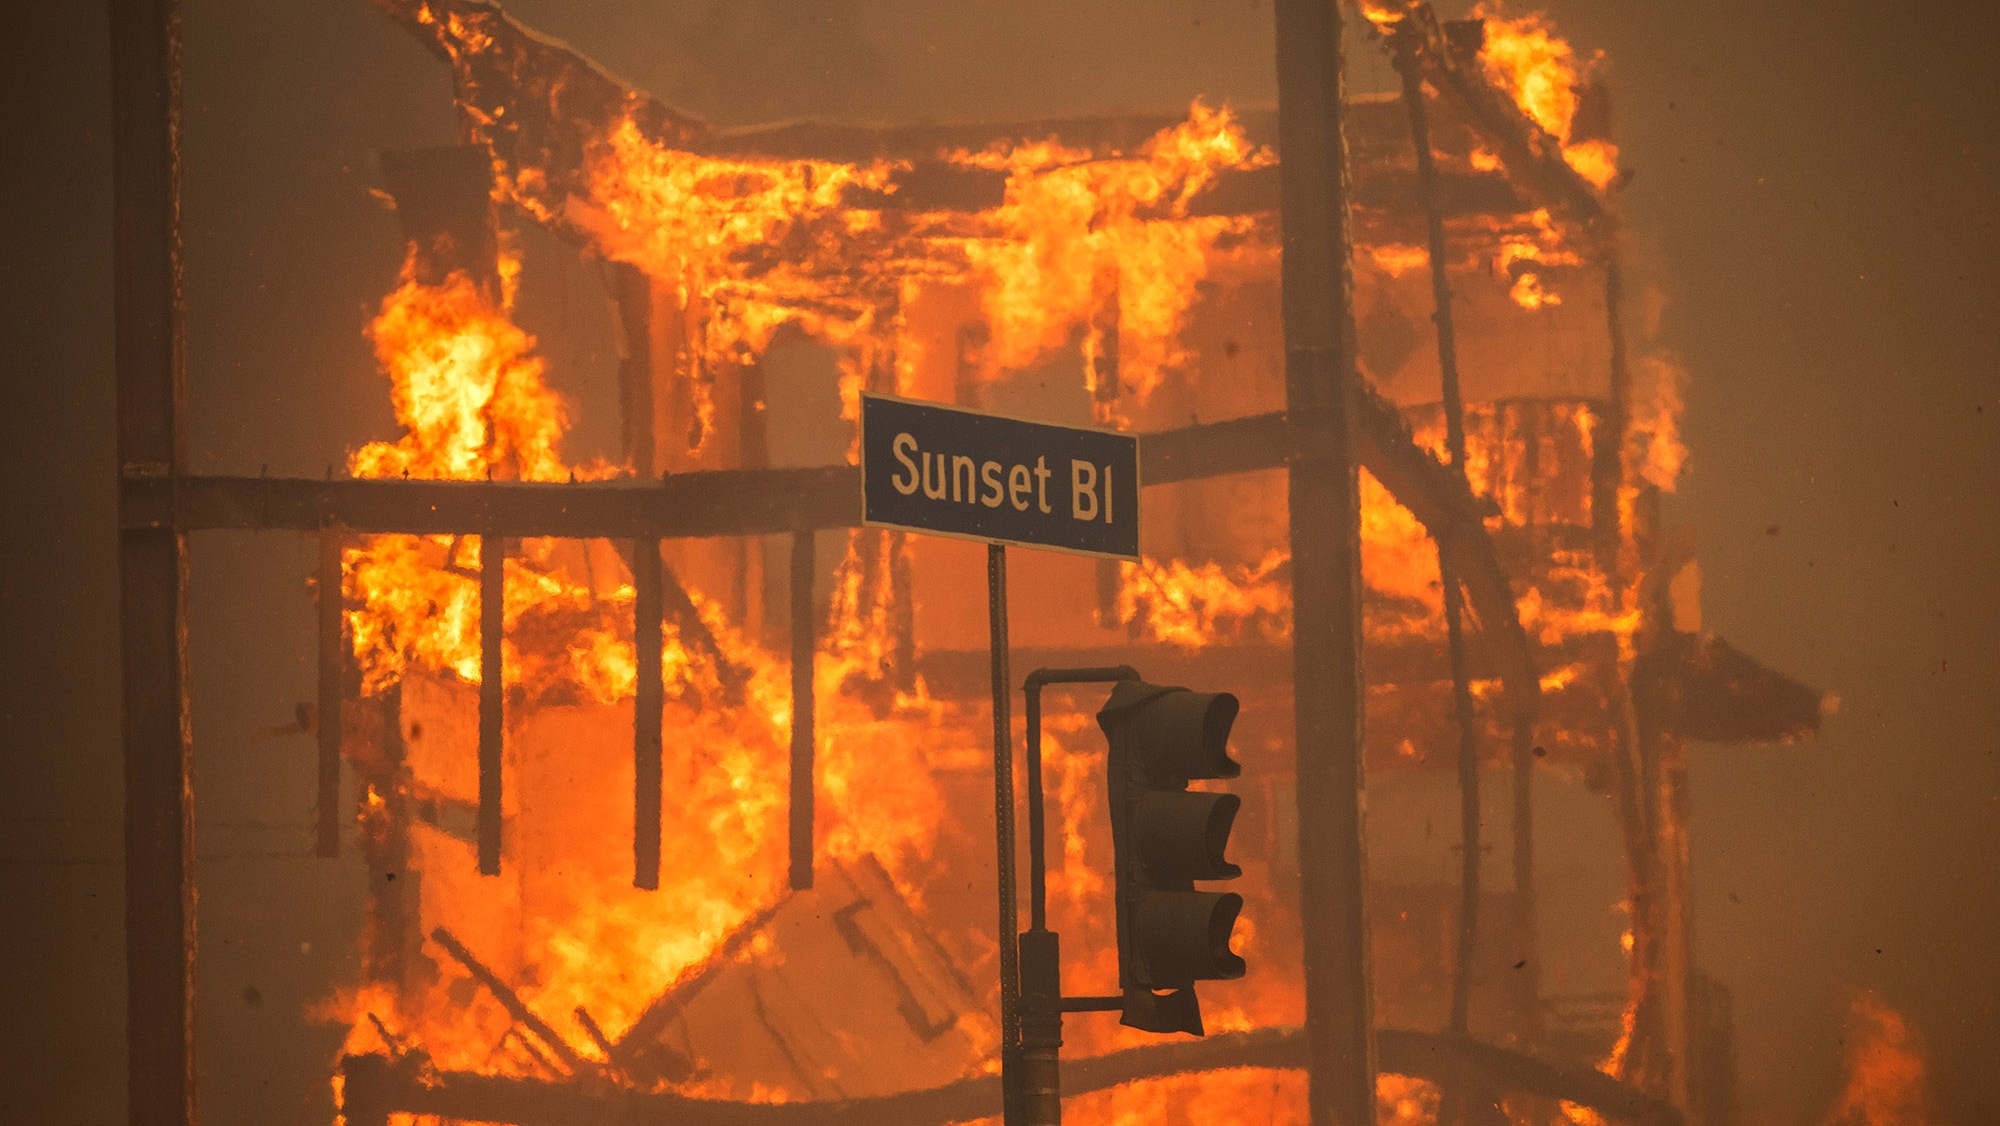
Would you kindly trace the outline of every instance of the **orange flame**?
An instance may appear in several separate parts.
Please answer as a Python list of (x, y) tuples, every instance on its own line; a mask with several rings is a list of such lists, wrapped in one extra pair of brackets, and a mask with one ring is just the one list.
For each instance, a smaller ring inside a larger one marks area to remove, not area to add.
[(964, 250), (982, 284), (982, 300), (1001, 368), (1016, 369), (1065, 344), (1073, 327), (1090, 323), (1103, 299), (1099, 278), (1115, 277), (1121, 381), (1143, 400), (1157, 384), (1163, 371), (1183, 358), (1176, 338), (1217, 236), (1248, 224), (1239, 217), (1188, 218), (1188, 204), (1218, 170), (1270, 162), (1270, 154), (1252, 150), (1229, 112), (1195, 102), (1188, 121), (1154, 135), (1136, 159), (1089, 160), (1088, 154), (1047, 143), (1019, 146), (1003, 153), (955, 153), (958, 162), (1008, 169), (1006, 200), (993, 216), (1000, 237), (969, 241)]
[[(607, 256), (639, 266), (654, 278), (680, 288), (683, 300), (708, 302), (715, 306), (706, 326), (705, 352), (719, 359), (740, 348), (760, 352), (779, 325), (801, 319), (821, 330), (844, 318), (827, 305), (828, 284), (815, 276), (815, 231), (823, 224), (835, 224), (846, 234), (862, 234), (875, 220), (865, 212), (846, 211), (841, 204), (851, 188), (881, 188), (892, 168), (885, 163), (863, 166), (831, 162), (711, 158), (667, 147), (645, 136), (635, 121), (625, 117), (603, 139), (589, 165), (590, 200), (572, 201), (570, 219), (585, 230)], [(773, 259), (763, 252), (782, 242), (802, 252)], [(864, 306), (857, 304), (844, 315), (858, 316)]]
[(1575, 252), (1566, 248), (1559, 230), (1555, 227), (1547, 210), (1539, 209), (1531, 215), (1535, 230), (1506, 238), (1497, 250), (1493, 263), (1495, 271), (1510, 280), (1510, 297), (1524, 309), (1534, 310), (1561, 304), (1561, 295), (1546, 285), (1544, 274), (1547, 267), (1576, 266), (1582, 260)]
[(1547, 17), (1539, 12), (1512, 18), (1502, 16), (1499, 0), (1478, 5), (1473, 14), (1486, 22), (1486, 39), (1481, 55), (1488, 79), (1513, 98), (1525, 114), (1558, 142), (1571, 167), (1601, 190), (1617, 176), (1617, 146), (1602, 140), (1572, 140), (1572, 128), (1579, 103), (1577, 89), (1602, 58), (1601, 52), (1580, 63), (1571, 44), (1557, 33)]
[[(556, 451), (564, 424), (562, 404), (544, 382), (544, 363), (532, 353), (536, 342), (463, 273), (454, 273), (440, 286), (417, 283), (406, 268), (402, 284), (385, 301), (370, 331), (378, 360), (391, 380), (392, 406), (406, 433), (397, 442), (372, 442), (354, 453), (349, 467), (356, 476), (471, 480), (495, 475), (546, 481), (562, 480), (569, 472)], [(519, 262), (503, 258), (503, 276), (511, 277)]]
[(1853, 998), (1848, 1024), (1846, 1061), (1847, 1079), (1841, 1094), (1824, 1121), (1827, 1126), (1918, 1126), (1937, 1121), (1937, 1111), (1929, 1090), (1926, 1059), (1921, 1037), (1901, 1013), (1888, 1005), (1873, 991), (1862, 991)]

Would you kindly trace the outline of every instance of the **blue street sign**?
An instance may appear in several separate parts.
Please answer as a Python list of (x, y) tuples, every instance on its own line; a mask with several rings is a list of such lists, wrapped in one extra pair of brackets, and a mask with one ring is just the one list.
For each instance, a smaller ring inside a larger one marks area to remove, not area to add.
[(1139, 555), (1138, 437), (1112, 431), (1045, 424), (885, 396), (863, 394), (861, 420), (864, 523), (956, 537), (1134, 559)]

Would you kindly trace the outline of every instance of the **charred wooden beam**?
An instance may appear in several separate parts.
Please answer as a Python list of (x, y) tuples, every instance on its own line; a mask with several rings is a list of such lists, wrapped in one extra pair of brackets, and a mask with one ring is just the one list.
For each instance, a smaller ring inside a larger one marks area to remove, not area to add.
[(789, 884), (795, 891), (812, 888), (814, 875), (815, 769), (816, 750), (814, 680), (816, 601), (813, 590), (816, 572), (815, 535), (809, 530), (793, 533), (790, 574), (791, 683), (792, 705), (790, 740)]
[(652, 289), (650, 277), (633, 265), (615, 262), (604, 265), (606, 284), (610, 290), (619, 329), (618, 336), (622, 447), (626, 464), (636, 476), (650, 481), (658, 472), (655, 442), (654, 374), (651, 355)]
[(1632, 674), (1633, 692), (1645, 700), (1649, 715), (1665, 730), (1682, 738), (1711, 742), (1791, 742), (1818, 733), (1825, 702), (1824, 694), (1771, 669), (1717, 636), (1663, 631), (1636, 660)]
[[(859, 523), (859, 476), (852, 466), (802, 469), (716, 470), (672, 475), (656, 483), (549, 483), (191, 477), (174, 484), (151, 478), (126, 479), (122, 520), (127, 528), (180, 526), (185, 530), (315, 530), (335, 522), (356, 533), (478, 534), (490, 527), (502, 535), (624, 539), (783, 534), (797, 530), (857, 527)], [(1355, 395), (1359, 450), (1363, 465), (1434, 534), (1448, 540), (1480, 627), (1510, 655), (1504, 676), (1514, 707), (1532, 709), (1535, 661), (1513, 607), (1513, 593), (1483, 526), (1485, 511), (1458, 478), (1418, 445), (1394, 405), (1364, 389)], [(1142, 435), (1142, 479), (1154, 485), (1281, 467), (1317, 448), (1320, 432), (1273, 413)]]
[(506, 537), (490, 529), (481, 534), (479, 586), (481, 653), (478, 716), (478, 868), (482, 875), (495, 876), (500, 872), (502, 850), (504, 733), (504, 566), (507, 552)]
[(344, 706), (344, 673), (348, 660), (344, 636), (343, 571), (344, 532), (335, 525), (320, 529), (317, 586), (318, 653), (316, 855), (326, 858), (337, 857), (340, 851), (342, 722)]
[(495, 972), (476, 956), (446, 928), (439, 926), (432, 931), (431, 939), (494, 997), (517, 1023), (531, 1033), (574, 1074), (592, 1070), (592, 1065), (577, 1053), (574, 1048), (525, 1003)]
[[(658, 613), (674, 623), (677, 636), (684, 646), (699, 654), (715, 674), (727, 702), (732, 705), (740, 704), (753, 671), (734, 658), (724, 648), (694, 602), (691, 594), (676, 572), (662, 561), (657, 572), (658, 588), (653, 595)], [(640, 572), (648, 566), (639, 556), (648, 542), (657, 556), (660, 537), (640, 537), (632, 546), (620, 545), (619, 550), (634, 574), (636, 595)], [(641, 608), (635, 602), (635, 614)]]
[[(419, 913), (421, 874), (411, 864), (411, 821), (424, 820), (434, 825), (446, 820), (437, 807), (442, 798), (412, 796), (405, 771), (407, 752), (401, 724), (401, 684), (392, 684), (378, 696), (363, 696), (346, 703), (346, 753), (357, 779), (352, 816), (359, 828), (358, 843), (368, 882), (367, 928), (362, 951), (362, 972), (365, 980), (403, 987), (420, 946)], [(467, 826), (476, 825), (476, 807), (467, 802), (459, 819)], [(460, 836), (468, 845), (476, 844), (476, 834), (467, 829)]]
[[(154, 1126), (191, 1126), (195, 1119), (194, 972), (196, 953), (192, 791), (193, 767), (187, 696), (187, 558), (183, 530), (170, 522), (133, 525), (129, 490), (122, 499), (119, 539), (124, 807), (125, 931), (129, 1122)], [(185, 467), (183, 315), (179, 218), (180, 158), (179, 4), (174, 0), (111, 0), (109, 18), (113, 170), (115, 358), (117, 395), (116, 440), (121, 478), (142, 481), (170, 499)]]
[[(633, 1126), (874, 1126), (879, 1123), (938, 1124), (993, 1116), (1000, 1105), (1000, 1079), (988, 1074), (939, 1087), (869, 1098), (781, 1103), (745, 1103), (611, 1087), (429, 1070), (421, 1058), (355, 1054), (342, 1059), (344, 1101), (352, 1122), (356, 1112), (433, 1114), (452, 1119), (511, 1122), (519, 1126), (568, 1126), (574, 1122), (613, 1120)], [(1385, 1028), (1377, 1034), (1382, 1071), (1436, 1081), (1452, 1066), (1489, 1087), (1570, 1102), (1631, 1126), (1682, 1126), (1682, 1112), (1585, 1065), (1558, 1063), (1466, 1038)], [(1298, 1069), (1305, 1061), (1304, 1034), (1297, 1028), (1281, 1028), (1216, 1034), (1200, 1040), (1151, 1045), (1066, 1062), (1063, 1079), (1065, 1095), (1085, 1094), (1137, 1081), (1230, 1068)]]
[(708, 958), (685, 971), (636, 1018), (617, 1043), (613, 1059), (627, 1074), (637, 1077), (659, 1076), (674, 1078), (650, 1061), (665, 1048), (658, 1041), (698, 993), (748, 948), (753, 939), (766, 929), (786, 901), (782, 899), (746, 919), (727, 935)]
[(661, 858), (663, 766), (662, 722), (664, 705), (662, 600), (663, 566), (659, 541), (644, 537), (633, 544), (634, 634), (636, 677), (634, 700), (634, 886), (647, 890), (658, 890)]
[(1514, 184), (1534, 201), (1548, 208), (1552, 215), (1591, 240), (1608, 241), (1612, 218), (1601, 194), (1566, 161), (1560, 142), (1526, 115), (1511, 97), (1493, 86), (1477, 63), (1478, 50), (1483, 44), (1483, 24), (1473, 20), (1447, 29), (1427, 4), (1417, 4), (1403, 19), (1395, 34), (1408, 38), (1406, 48), (1422, 65), (1424, 76), (1445, 101), (1491, 144)]
[(122, 524), (127, 529), (157, 528), (313, 531), (334, 521), (356, 533), (479, 534), (490, 529), (500, 535), (630, 539), (781, 534), (800, 528), (853, 527), (860, 523), (859, 471), (847, 465), (822, 468), (702, 471), (673, 475), (659, 482), (592, 482), (571, 484), (364, 479), (326, 480), (240, 477), (126, 478)]
[[(1457, 763), (1460, 815), (1460, 899), (1450, 998), (1448, 1031), (1461, 1037), (1469, 1032), (1473, 968), (1478, 938), (1483, 858), (1478, 724), (1470, 686), (1463, 625), (1464, 595), (1446, 535), (1437, 535), (1436, 540), (1458, 742)], [(1426, 242), (1450, 471), (1459, 477), (1468, 493), (1464, 407), (1458, 368), (1454, 310), (1448, 272), (1449, 256), (1424, 84), (1419, 63), (1403, 36), (1393, 43), (1410, 125), (1420, 200), (1426, 223)], [(1458, 1126), (1469, 1119), (1475, 1091), (1455, 1073), (1443, 1086), (1438, 1120), (1446, 1126)]]

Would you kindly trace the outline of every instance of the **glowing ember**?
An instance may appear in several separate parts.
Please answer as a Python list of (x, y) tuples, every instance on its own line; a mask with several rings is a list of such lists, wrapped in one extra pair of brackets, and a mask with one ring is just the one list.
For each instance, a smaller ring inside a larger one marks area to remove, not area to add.
[(1545, 208), (1532, 214), (1536, 234), (1512, 237), (1501, 243), (1493, 261), (1495, 272), (1510, 280), (1510, 297), (1524, 309), (1533, 310), (1561, 304), (1561, 295), (1545, 284), (1545, 268), (1577, 265), (1582, 261), (1577, 254), (1565, 248), (1560, 234)]

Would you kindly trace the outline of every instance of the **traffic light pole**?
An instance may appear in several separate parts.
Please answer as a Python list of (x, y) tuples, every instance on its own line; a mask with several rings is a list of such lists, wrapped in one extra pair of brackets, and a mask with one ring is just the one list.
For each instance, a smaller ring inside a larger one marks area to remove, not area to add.
[(1060, 1060), (1062, 1014), (1068, 1012), (1121, 1012), (1125, 1003), (1122, 995), (1066, 997), (1060, 990), (1060, 937), (1046, 926), (1046, 865), (1041, 716), (1041, 693), (1047, 685), (1110, 683), (1141, 680), (1139, 672), (1130, 666), (1036, 669), (1025, 680), (1029, 838), (1030, 928), (1020, 936), (1019, 974), (1022, 991), (1017, 1009), (1019, 1030), (1019, 1095), (1023, 1121), (1034, 1126), (1059, 1126), (1061, 1121)]

